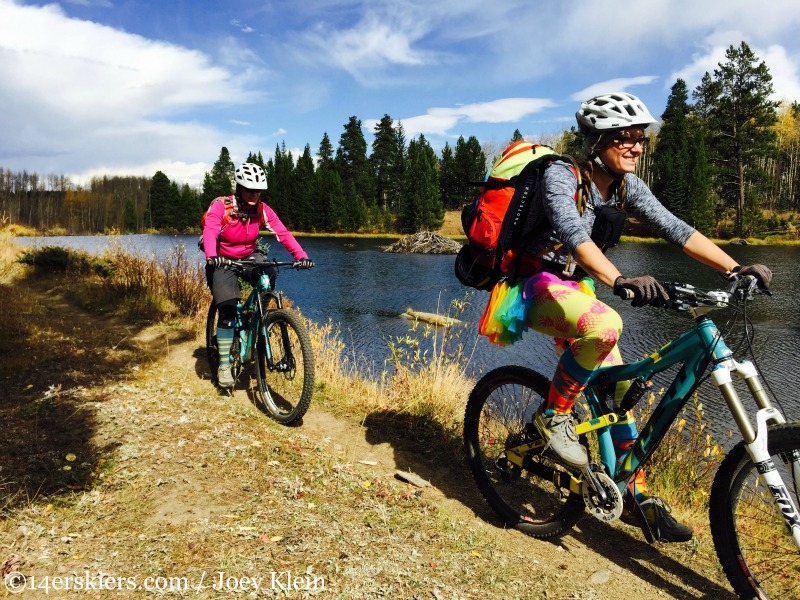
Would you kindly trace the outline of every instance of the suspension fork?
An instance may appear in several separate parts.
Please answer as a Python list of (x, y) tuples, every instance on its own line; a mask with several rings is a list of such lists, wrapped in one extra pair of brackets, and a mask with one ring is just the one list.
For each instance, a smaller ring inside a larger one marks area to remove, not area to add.
[[(776, 468), (769, 451), (768, 434), (770, 423), (781, 424), (786, 422), (782, 414), (772, 406), (762, 386), (754, 365), (750, 361), (738, 362), (731, 358), (716, 365), (712, 371), (712, 377), (719, 389), (743, 437), (746, 449), (758, 471), (759, 478), (773, 496), (796, 546), (800, 549), (800, 512)], [(759, 407), (755, 415), (756, 423), (755, 428), (750, 421), (743, 405), (732, 383), (731, 372), (735, 373), (745, 381)], [(792, 477), (795, 483), (800, 481), (800, 452), (794, 451), (790, 457)]]

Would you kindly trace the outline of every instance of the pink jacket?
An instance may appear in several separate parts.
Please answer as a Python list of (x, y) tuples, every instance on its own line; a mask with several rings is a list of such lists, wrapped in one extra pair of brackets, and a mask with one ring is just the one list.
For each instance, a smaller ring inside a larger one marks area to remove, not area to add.
[[(210, 205), (203, 230), (203, 243), (207, 260), (217, 255), (233, 259), (245, 258), (255, 251), (260, 228), (264, 228), (271, 232), (296, 261), (309, 257), (291, 233), (285, 226), (271, 207), (260, 201), (256, 213), (250, 218), (242, 220), (234, 214), (223, 229), (222, 225), (225, 214), (225, 198), (221, 197), (214, 200)], [(257, 213), (261, 219), (255, 218)], [(235, 197), (231, 197), (235, 203)]]

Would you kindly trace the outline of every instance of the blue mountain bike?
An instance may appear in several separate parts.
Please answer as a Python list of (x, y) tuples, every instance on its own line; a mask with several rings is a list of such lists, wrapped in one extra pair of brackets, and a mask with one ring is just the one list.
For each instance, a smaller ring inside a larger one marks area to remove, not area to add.
[[(467, 459), (476, 482), (485, 499), (505, 524), (542, 539), (566, 533), (587, 510), (602, 522), (617, 520), (625, 507), (635, 516), (648, 542), (656, 540), (628, 485), (650, 458), (701, 382), (709, 376), (720, 392), (743, 438), (726, 455), (714, 477), (709, 500), (711, 530), (717, 556), (735, 592), (744, 598), (772, 599), (797, 598), (800, 570), (800, 422), (787, 423), (781, 412), (771, 403), (753, 362), (736, 360), (708, 313), (716, 309), (735, 308), (733, 323), (742, 319), (748, 332), (747, 303), (760, 293), (752, 277), (736, 278), (725, 290), (701, 290), (685, 284), (666, 283), (673, 309), (691, 314), (695, 326), (640, 361), (597, 369), (584, 392), (585, 402), (576, 402), (577, 434), (589, 453), (591, 465), (583, 470), (570, 469), (552, 458), (531, 418), (546, 405), (551, 379), (521, 366), (502, 366), (481, 377), (471, 394), (465, 411), (464, 436)], [(621, 420), (642, 396), (645, 382), (670, 368), (678, 371), (653, 409), (633, 446), (618, 465), (608, 426)], [(733, 375), (743, 380), (758, 409), (750, 414), (735, 389)], [(633, 382), (618, 410), (607, 393), (619, 381)]]
[[(258, 263), (252, 260), (229, 260), (227, 267), (242, 276), (247, 270), (254, 284), (246, 300), (238, 302), (231, 355), (231, 367), (234, 380), (238, 382), (247, 365), (254, 364), (255, 396), (261, 408), (274, 420), (285, 425), (295, 424), (305, 415), (311, 402), (314, 384), (314, 361), (312, 345), (307, 331), (299, 315), (285, 308), (281, 292), (273, 289), (268, 270), (284, 267), (299, 268), (300, 263), (271, 261)], [(206, 324), (206, 348), (212, 379), (216, 378), (219, 361), (216, 331), (218, 318), (217, 306), (211, 301)]]

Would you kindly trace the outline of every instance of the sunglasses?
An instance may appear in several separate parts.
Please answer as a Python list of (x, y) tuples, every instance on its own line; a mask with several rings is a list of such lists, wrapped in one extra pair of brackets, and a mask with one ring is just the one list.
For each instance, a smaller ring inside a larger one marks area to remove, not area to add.
[(630, 136), (620, 136), (612, 138), (611, 142), (618, 147), (625, 149), (633, 149), (638, 143), (643, 150), (649, 145), (649, 138), (645, 136), (635, 138)]

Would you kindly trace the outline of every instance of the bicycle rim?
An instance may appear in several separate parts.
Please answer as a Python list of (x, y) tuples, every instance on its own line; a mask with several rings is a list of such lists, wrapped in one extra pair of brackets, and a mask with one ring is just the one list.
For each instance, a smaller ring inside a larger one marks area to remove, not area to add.
[(275, 310), (268, 313), (263, 328), (259, 333), (256, 345), (256, 372), (258, 387), (258, 398), (269, 416), (280, 423), (291, 424), (298, 422), (307, 411), (311, 401), (314, 383), (314, 365), (312, 348), (309, 336), (303, 324), (298, 316), (285, 310)]
[[(562, 534), (576, 523), (583, 513), (584, 505), (581, 495), (569, 492), (569, 473), (565, 467), (551, 460), (541, 452), (543, 444), (537, 430), (531, 423), (533, 415), (546, 400), (550, 385), (547, 378), (527, 368), (511, 366), (496, 369), (487, 374), (476, 384), (467, 404), (464, 423), (464, 437), (467, 460), (478, 487), (487, 502), (505, 524), (534, 537), (544, 538)], [(538, 445), (539, 450), (528, 450), (522, 468), (508, 460), (508, 450), (528, 443)]]
[(217, 308), (212, 300), (208, 313), (206, 323), (206, 354), (211, 376), (212, 383), (217, 384), (217, 375), (219, 364), (219, 357), (216, 333), (217, 323)]
[[(734, 590), (743, 598), (767, 598), (772, 599), (799, 598), (797, 587), (800, 580), (800, 553), (787, 528), (779, 506), (776, 502), (773, 493), (759, 480), (757, 469), (744, 448), (744, 444), (740, 441), (721, 464), (713, 485), (710, 500), (710, 523), (715, 546), (720, 562)], [(769, 429), (769, 449), (773, 464), (780, 474), (795, 507), (800, 506), (800, 468), (795, 464), (793, 472), (791, 459), (800, 460), (800, 422), (774, 427)]]

